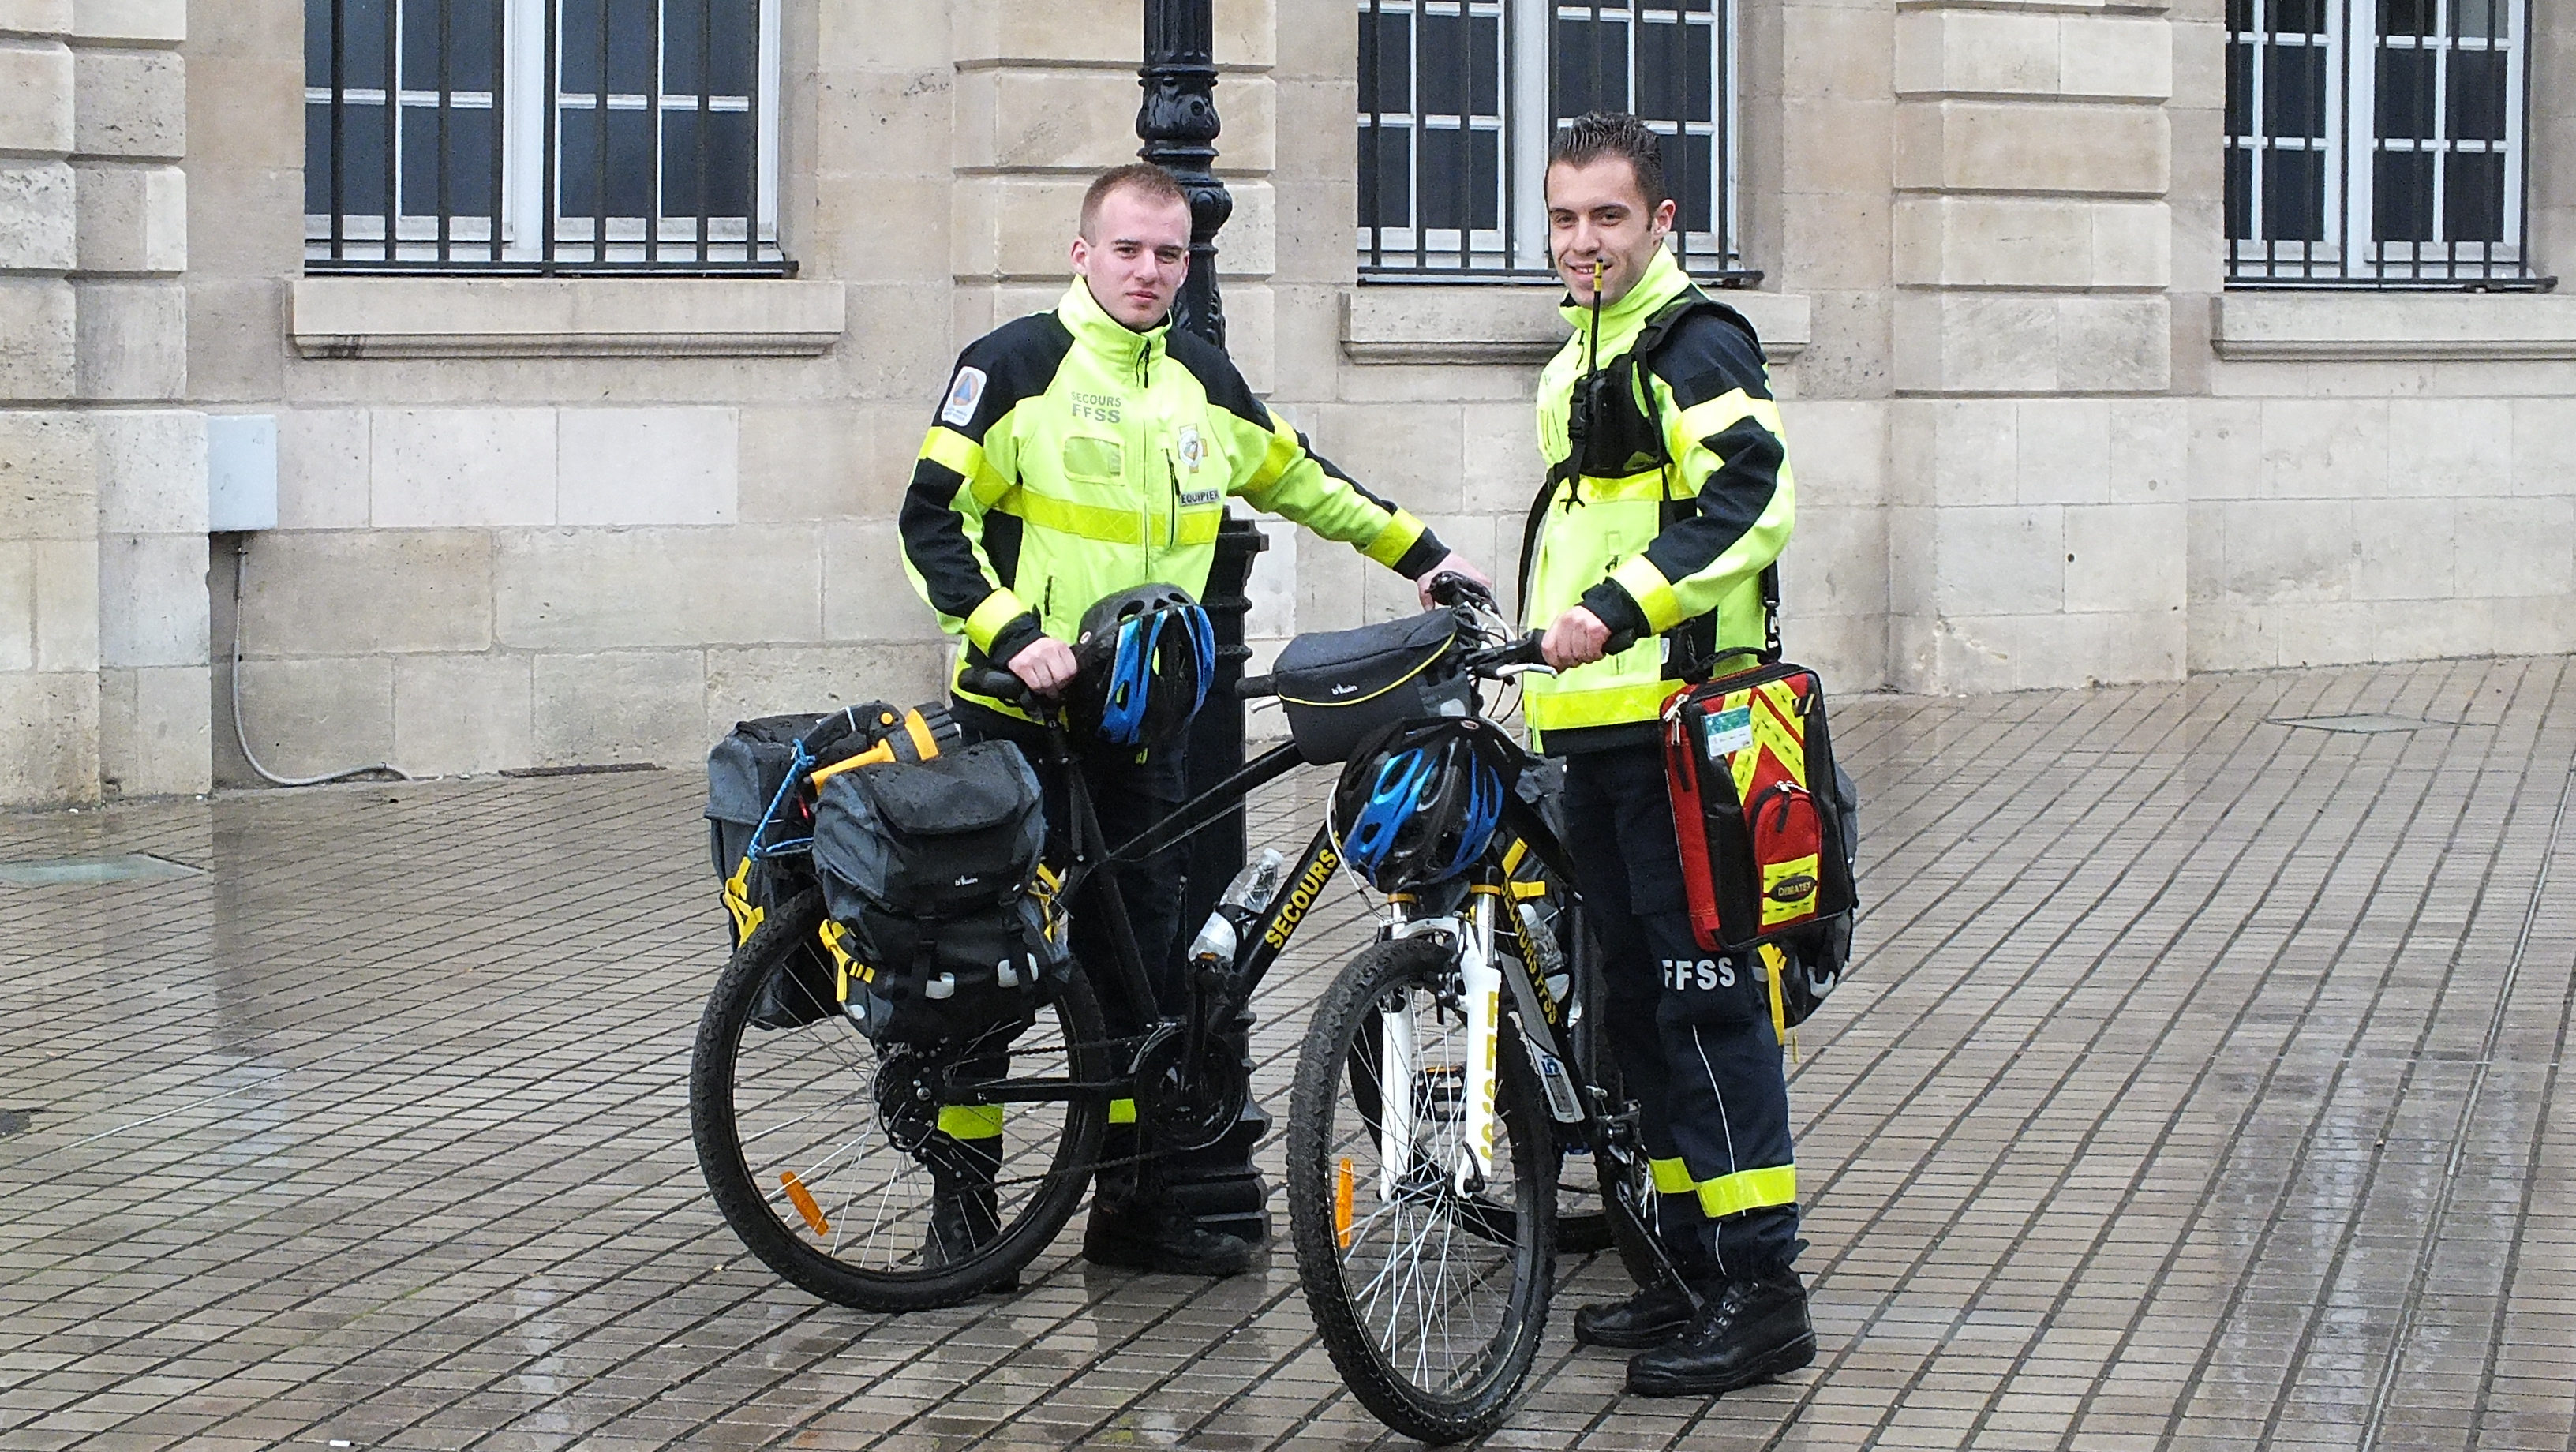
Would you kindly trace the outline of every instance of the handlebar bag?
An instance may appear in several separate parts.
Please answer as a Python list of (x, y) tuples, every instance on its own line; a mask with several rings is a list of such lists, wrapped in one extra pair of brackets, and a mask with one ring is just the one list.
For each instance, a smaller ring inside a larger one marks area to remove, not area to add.
[(831, 916), (847, 923), (867, 906), (910, 917), (949, 918), (1004, 903), (1023, 894), (1037, 868), (1043, 837), (1039, 783), (1023, 754), (1009, 742), (991, 741), (964, 747), (921, 763), (888, 762), (858, 767), (827, 779), (817, 801), (813, 856)]
[(1681, 689), (1668, 698), (1662, 713), (1663, 742), (1673, 816), (1694, 935), (1703, 950), (1747, 954), (1770, 944), (1795, 951), (1803, 967), (1816, 970), (1824, 957), (1848, 952), (1848, 922), (1856, 904), (1854, 853), (1857, 819), (1856, 791), (1834, 762), (1820, 680), (1809, 668), (1778, 662)]
[(1321, 765), (1345, 763), (1363, 741), (1388, 728), (1423, 717), (1467, 715), (1472, 682), (1457, 664), (1462, 621), (1454, 610), (1444, 609), (1358, 629), (1297, 635), (1282, 649), (1272, 673), (1294, 741), (1307, 764)]

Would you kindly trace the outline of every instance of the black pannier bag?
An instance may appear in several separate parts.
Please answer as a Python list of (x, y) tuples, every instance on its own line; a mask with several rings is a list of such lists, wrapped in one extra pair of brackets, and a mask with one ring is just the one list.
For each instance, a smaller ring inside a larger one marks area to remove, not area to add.
[(891, 763), (865, 766), (828, 779), (816, 808), (814, 859), (832, 921), (824, 936), (847, 983), (846, 1011), (875, 1039), (936, 1043), (1003, 1029), (1028, 1021), (1067, 961), (1060, 928), (1032, 887), (1044, 839), (1039, 783), (1023, 754), (1008, 742), (985, 742), (952, 751), (918, 765)]
[(1044, 839), (1039, 783), (1022, 753), (1009, 742), (991, 741), (964, 747), (918, 765), (896, 762), (865, 766), (828, 778), (817, 804), (814, 855), (833, 917), (849, 922), (863, 899), (880, 908), (916, 918), (956, 916), (1021, 896), (1035, 873)]
[[(783, 714), (742, 721), (709, 753), (707, 817), (712, 864), (719, 878), (732, 946), (738, 947), (772, 910), (815, 884), (809, 856), (797, 848), (812, 835), (812, 810), (804, 790), (784, 790), (803, 750), (806, 770), (870, 748), (901, 723), (902, 714), (883, 702), (871, 701), (830, 713)], [(762, 1030), (791, 1028), (825, 1019), (838, 1011), (836, 973), (820, 942), (801, 945), (787, 957), (753, 1012), (751, 1023)], [(750, 852), (756, 834), (765, 850), (759, 857)]]
[(825, 937), (847, 979), (846, 1012), (872, 1039), (891, 1042), (936, 1043), (984, 1038), (1002, 1044), (1031, 1022), (1054, 982), (1061, 980), (1070, 961), (1062, 927), (1039, 896), (1026, 895), (1007, 903), (950, 919), (909, 918), (865, 904), (856, 911), (853, 923), (830, 922)]
[(767, 913), (812, 882), (800, 859), (749, 856), (753, 837), (776, 802), (782, 815), (765, 836), (768, 845), (810, 835), (810, 820), (795, 793), (780, 797), (796, 755), (796, 743), (824, 717), (795, 713), (742, 721), (709, 753), (706, 809), (712, 865), (720, 880), (734, 946), (739, 946)]
[(1271, 674), (1294, 740), (1304, 761), (1318, 766), (1346, 762), (1361, 743), (1381, 731), (1413, 719), (1467, 714), (1471, 682), (1459, 665), (1460, 619), (1453, 611), (1442, 610), (1352, 630), (1299, 634), (1281, 650)]

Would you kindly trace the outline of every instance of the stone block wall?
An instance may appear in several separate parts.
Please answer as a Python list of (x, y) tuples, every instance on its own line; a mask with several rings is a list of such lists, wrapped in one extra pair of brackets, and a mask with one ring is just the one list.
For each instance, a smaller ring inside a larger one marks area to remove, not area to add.
[(174, 279), (187, 265), (184, 176), (176, 164), (186, 145), (183, 16), (175, 5), (20, 0), (0, 7), (0, 741), (0, 802), (94, 801), (103, 795), (202, 791), (208, 783), (205, 450), (202, 418), (175, 406), (186, 394), (182, 292)]
[[(301, 0), (0, 0), (0, 732), (0, 802), (49, 802), (251, 781), (230, 736), (230, 654), (238, 641), (251, 739), (269, 766), (296, 774), (384, 759), (420, 773), (627, 760), (687, 764), (740, 715), (936, 691), (948, 648), (902, 578), (893, 515), (955, 350), (1002, 319), (1055, 302), (1082, 184), (1135, 154), (1137, 0), (842, 0), (783, 4), (781, 227), (797, 280), (304, 278)], [(1845, 689), (1989, 690), (2269, 665), (2576, 646), (2576, 313), (2564, 298), (2227, 294), (2221, 277), (2223, 0), (1741, 0), (1741, 222), (1759, 289), (1732, 295), (1770, 343), (1800, 494), (1786, 570), (1788, 644)], [(1356, 284), (1356, 7), (1348, 0), (1217, 0), (1219, 158), (1236, 210), (1219, 242), (1232, 349), (1245, 374), (1328, 455), (1507, 578), (1538, 471), (1531, 414), (1536, 367), (1564, 336), (1551, 289)], [(1254, 576), (1256, 644), (1401, 613), (1411, 591), (1350, 551), (1278, 529)], [(2576, 16), (2536, 5), (2531, 236), (2541, 271), (2565, 271), (2576, 228)], [(277, 416), (280, 526), (247, 538), (240, 618), (231, 604), (236, 539), (206, 537), (203, 411)]]

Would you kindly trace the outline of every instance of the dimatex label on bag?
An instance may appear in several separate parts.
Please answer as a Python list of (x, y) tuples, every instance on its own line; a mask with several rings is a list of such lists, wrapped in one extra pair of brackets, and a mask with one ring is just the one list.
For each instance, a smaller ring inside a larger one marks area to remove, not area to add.
[(1732, 753), (1750, 747), (1753, 743), (1752, 709), (1749, 703), (1709, 713), (1702, 718), (1707, 758), (1715, 762)]

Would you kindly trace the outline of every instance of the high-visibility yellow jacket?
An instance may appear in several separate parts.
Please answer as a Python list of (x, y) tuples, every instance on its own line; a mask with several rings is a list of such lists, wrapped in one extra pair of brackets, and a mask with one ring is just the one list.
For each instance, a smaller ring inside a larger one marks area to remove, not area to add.
[[(1792, 531), (1793, 481), (1762, 354), (1749, 324), (1701, 296), (1668, 252), (1659, 251), (1635, 289), (1600, 312), (1596, 345), (1591, 311), (1568, 304), (1563, 311), (1577, 333), (1543, 370), (1538, 396), (1538, 434), (1550, 478), (1531, 515), (1535, 531), (1524, 560), (1524, 623), (1541, 630), (1577, 603), (1638, 641), (1625, 651), (1550, 679), (1526, 677), (1525, 718), (1545, 751), (1585, 751), (1650, 739), (1661, 705), (1684, 670), (1722, 650), (1763, 645), (1766, 619), (1758, 576), (1776, 559)], [(1642, 369), (1628, 358), (1652, 319), (1686, 297), (1702, 306), (1670, 327)], [(1574, 459), (1570, 422), (1577, 388), (1598, 370), (1583, 459)], [(1751, 665), (1751, 656), (1722, 659), (1720, 670)]]
[[(1419, 519), (1358, 487), (1256, 397), (1220, 348), (1166, 325), (1135, 332), (1107, 314), (1078, 277), (1054, 310), (1020, 318), (981, 338), (962, 354), (920, 453), (899, 519), (908, 575), (949, 632), (966, 637), (965, 662), (1005, 662), (1044, 633), (1069, 642), (1088, 607), (1114, 592), (1157, 581), (1204, 593), (1226, 499), (1236, 495), (1416, 578), (1448, 552)], [(968, 696), (996, 710), (1011, 711), (1004, 703)]]

